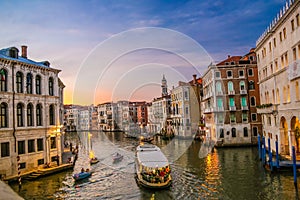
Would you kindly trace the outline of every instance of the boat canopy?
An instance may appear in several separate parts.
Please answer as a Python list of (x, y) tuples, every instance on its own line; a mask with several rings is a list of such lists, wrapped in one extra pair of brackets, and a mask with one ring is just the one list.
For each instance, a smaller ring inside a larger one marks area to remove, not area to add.
[(141, 145), (137, 147), (137, 159), (140, 164), (146, 167), (151, 168), (160, 168), (168, 166), (169, 164), (168, 160), (158, 147), (154, 145), (150, 145), (144, 144), (146, 145)]

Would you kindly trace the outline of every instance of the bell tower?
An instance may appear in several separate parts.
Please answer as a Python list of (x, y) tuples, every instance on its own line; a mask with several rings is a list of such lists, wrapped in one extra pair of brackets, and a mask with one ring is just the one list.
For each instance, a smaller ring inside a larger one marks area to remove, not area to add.
[(167, 88), (167, 81), (165, 77), (165, 75), (163, 75), (161, 87), (162, 87), (162, 96), (167, 96), (168, 95)]

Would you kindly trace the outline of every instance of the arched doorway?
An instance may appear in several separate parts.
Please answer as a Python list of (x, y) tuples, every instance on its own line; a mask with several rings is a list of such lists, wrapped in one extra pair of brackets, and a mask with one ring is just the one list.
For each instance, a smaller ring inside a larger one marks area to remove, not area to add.
[(281, 148), (282, 152), (280, 153), (288, 155), (290, 154), (289, 149), (289, 142), (288, 129), (288, 125), (286, 120), (285, 117), (281, 117), (280, 122), (280, 138)]
[(294, 138), (293, 136), (293, 141), (296, 141), (294, 142), (293, 142), (293, 146), (294, 144), (296, 148), (296, 152), (299, 153), (300, 151), (300, 127), (299, 120), (298, 118), (294, 116), (291, 120), (291, 130), (293, 134)]

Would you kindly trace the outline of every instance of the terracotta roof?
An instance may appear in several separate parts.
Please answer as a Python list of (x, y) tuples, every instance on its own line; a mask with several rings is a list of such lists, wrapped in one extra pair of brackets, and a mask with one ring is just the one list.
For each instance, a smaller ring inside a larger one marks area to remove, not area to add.
[(217, 66), (222, 65), (226, 65), (227, 62), (230, 66), (231, 64), (231, 62), (235, 62), (235, 64), (238, 64), (239, 60), (243, 57), (241, 56), (231, 56), (229, 57), (225, 60), (222, 61), (217, 64)]

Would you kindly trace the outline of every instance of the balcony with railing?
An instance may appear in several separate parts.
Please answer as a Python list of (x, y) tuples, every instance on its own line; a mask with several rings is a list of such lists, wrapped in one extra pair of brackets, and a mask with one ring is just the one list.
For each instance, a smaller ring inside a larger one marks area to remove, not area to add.
[(228, 93), (228, 95), (235, 95), (235, 91), (233, 90), (229, 90)]
[(242, 95), (246, 95), (247, 94), (247, 90), (240, 90), (240, 94)]
[(276, 115), (278, 112), (278, 105), (276, 104), (269, 103), (271, 104), (265, 104), (259, 105), (255, 108), (257, 108), (257, 113), (260, 114), (272, 114)]
[(229, 106), (229, 110), (232, 111), (236, 111), (236, 106)]

